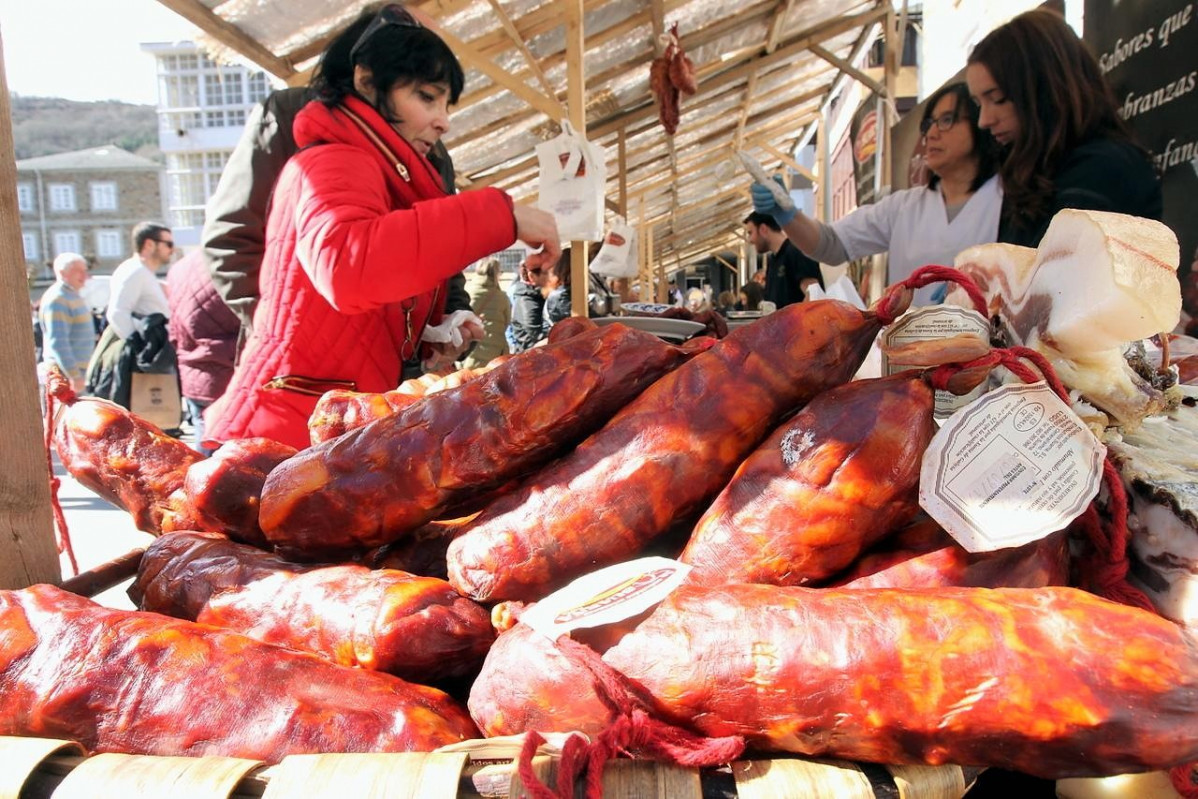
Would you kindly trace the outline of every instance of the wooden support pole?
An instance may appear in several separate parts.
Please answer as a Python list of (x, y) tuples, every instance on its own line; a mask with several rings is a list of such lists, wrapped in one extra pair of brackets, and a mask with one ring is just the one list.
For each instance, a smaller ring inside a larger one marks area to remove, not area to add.
[(3, 63), (3, 44), (0, 40), (0, 372), (6, 376), (0, 383), (0, 407), (5, 410), (0, 424), (2, 447), (0, 461), (0, 589), (19, 589), (38, 583), (58, 583), (62, 577), (53, 529), (49, 480), (39, 408), (28, 285), (20, 227), (16, 187), (17, 179), (11, 121), (11, 105)]
[[(583, 0), (562, 0), (564, 14), (567, 61), (567, 104), (570, 121), (579, 135), (586, 137), (585, 88), (585, 34), (583, 26)], [(588, 315), (587, 242), (573, 241), (571, 245), (571, 315), (584, 317)]]
[(619, 214), (627, 220), (627, 202), (628, 198), (627, 173), (626, 128), (620, 128), (618, 136), (618, 157), (617, 161), (618, 171), (619, 199)]

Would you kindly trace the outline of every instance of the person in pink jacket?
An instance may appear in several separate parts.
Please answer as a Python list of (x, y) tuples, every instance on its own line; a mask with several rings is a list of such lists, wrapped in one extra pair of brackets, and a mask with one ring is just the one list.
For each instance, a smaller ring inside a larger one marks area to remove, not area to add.
[[(556, 225), (551, 214), (514, 203), (507, 194), (493, 187), (446, 196), (442, 180), (426, 155), (449, 128), (448, 112), (463, 90), (464, 72), (445, 43), (398, 5), (386, 5), (376, 14), (362, 15), (327, 47), (312, 85), (317, 97), (297, 114), (293, 130), (299, 150), (280, 174), (267, 223), (267, 246), (260, 276), (261, 297), (253, 319), (253, 329), (227, 392), (206, 413), (209, 443), (260, 435), (301, 448), (308, 444), (307, 420), (319, 396), (332, 387), (379, 393), (398, 386), (403, 361), (424, 348), (428, 358), (434, 354), (421, 339), (426, 327), (440, 323), (448, 277), (519, 239), (540, 252), (529, 257), (549, 265), (561, 254)], [(467, 325), (463, 349), (482, 334), (481, 326)]]

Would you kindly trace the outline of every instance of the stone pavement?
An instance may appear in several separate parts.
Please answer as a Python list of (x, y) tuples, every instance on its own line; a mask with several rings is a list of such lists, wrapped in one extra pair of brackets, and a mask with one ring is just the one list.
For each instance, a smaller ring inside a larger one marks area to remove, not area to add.
[[(54, 472), (61, 482), (58, 494), (79, 568), (85, 570), (101, 565), (134, 549), (147, 547), (153, 540), (152, 536), (137, 529), (130, 514), (99, 497), (68, 474), (55, 454), (53, 458)], [(130, 609), (134, 607), (125, 592), (131, 580), (95, 596), (94, 600), (109, 607)], [(68, 578), (73, 575), (69, 560), (64, 553), (60, 558), (63, 578)], [(184, 440), (189, 442), (189, 429), (185, 428)]]

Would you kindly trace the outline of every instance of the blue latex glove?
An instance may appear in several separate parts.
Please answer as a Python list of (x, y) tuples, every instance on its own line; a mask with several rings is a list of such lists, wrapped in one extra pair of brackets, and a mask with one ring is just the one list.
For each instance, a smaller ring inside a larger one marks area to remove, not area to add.
[[(797, 208), (786, 210), (780, 208), (771, 191), (765, 186), (755, 181), (750, 188), (754, 211), (773, 216), (780, 226), (784, 226), (797, 215)], [(779, 185), (783, 185), (779, 177), (773, 178)]]

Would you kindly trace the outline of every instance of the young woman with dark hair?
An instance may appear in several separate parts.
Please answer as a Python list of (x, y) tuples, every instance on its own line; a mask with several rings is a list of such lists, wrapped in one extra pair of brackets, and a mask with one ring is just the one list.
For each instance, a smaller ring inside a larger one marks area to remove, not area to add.
[[(889, 252), (888, 284), (898, 283), (924, 264), (951, 264), (958, 252), (968, 247), (997, 240), (1002, 191), (995, 175), (996, 155), (994, 140), (978, 127), (978, 115), (964, 83), (954, 83), (937, 90), (925, 105), (920, 127), (925, 146), (924, 161), (932, 175), (928, 185), (897, 191), (872, 204), (866, 205), (828, 225), (798, 212), (782, 212), (766, 187), (754, 183), (752, 194), (755, 211), (773, 215), (791, 242), (814, 260), (831, 265), (883, 252)], [(918, 290), (914, 302), (918, 305), (933, 303), (934, 286)]]
[(514, 202), (494, 187), (447, 196), (442, 179), (426, 156), (449, 128), (449, 108), (461, 94), (464, 78), (461, 66), (443, 41), (399, 5), (389, 5), (360, 17), (331, 43), (321, 60), (313, 88), (317, 98), (298, 113), (292, 128), (299, 151), (287, 163), (274, 190), (253, 329), (227, 393), (208, 410), (209, 436), (218, 441), (262, 435), (301, 448), (308, 444), (307, 420), (320, 394), (334, 386), (378, 393), (398, 386), (403, 362), (418, 354), (452, 357), (484, 333), (476, 318), (462, 326), (463, 347), (447, 353), (448, 344), (422, 343), (424, 330), (441, 322), (448, 279), (469, 264), (520, 241), (543, 251), (528, 256), (531, 264), (553, 264), (561, 251), (552, 215)]
[(998, 240), (1032, 247), (1038, 245), (1053, 215), (1062, 208), (1103, 210), (1159, 219), (1163, 210), (1160, 186), (1146, 152), (1135, 145), (1118, 112), (1114, 95), (1093, 55), (1058, 13), (1040, 8), (1020, 15), (988, 34), (972, 51), (965, 74), (970, 93), (980, 110), (979, 125), (990, 132), (1003, 149), (999, 169), (1005, 196)]

